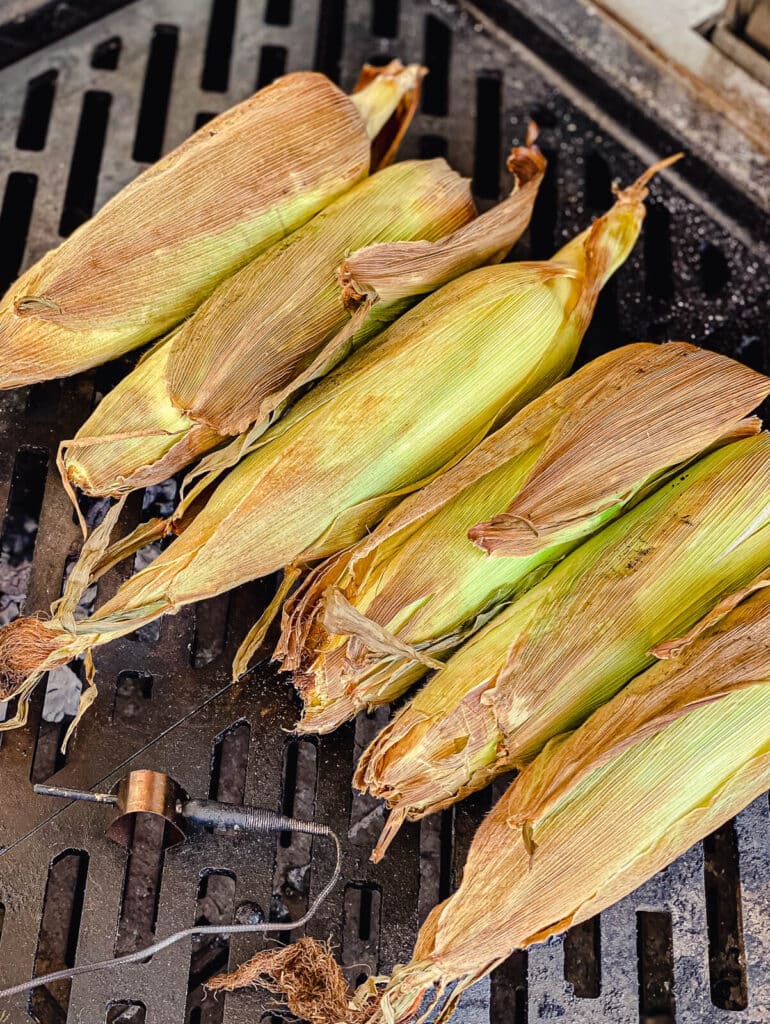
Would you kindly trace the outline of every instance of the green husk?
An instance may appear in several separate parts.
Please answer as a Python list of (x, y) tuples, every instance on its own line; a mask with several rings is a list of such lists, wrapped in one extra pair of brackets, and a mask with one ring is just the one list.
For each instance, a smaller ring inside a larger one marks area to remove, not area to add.
[[(305, 705), (300, 732), (329, 731), (361, 711), (393, 700), (488, 621), (517, 595), (537, 583), (558, 560), (677, 468), (715, 444), (759, 430), (758, 421), (742, 419), (770, 392), (770, 380), (727, 358), (680, 342), (662, 346), (639, 344), (611, 351), (551, 388), (480, 445), (455, 468), (403, 502), (366, 539), (315, 568), (284, 609), (282, 634), (275, 654), (284, 669), (292, 670)], [(503, 556), (491, 559), (467, 541), (468, 532), (481, 546)], [(472, 525), (508, 506), (508, 511), (478, 526)]]
[(576, 726), (652, 661), (651, 647), (690, 626), (722, 596), (746, 583), (765, 566), (770, 538), (770, 435), (764, 433), (722, 447), (679, 473), (670, 482), (568, 555), (544, 580), (514, 602), (467, 642), (399, 713), (361, 757), (355, 784), (386, 800), (393, 811), (374, 856), (380, 857), (405, 817), (416, 818), (446, 806), (488, 783), (497, 773), (529, 763), (549, 739)]
[[(622, 206), (610, 240), (587, 255), (584, 247), (598, 245), (590, 230), (562, 250), (559, 262), (506, 264), (478, 269), (441, 288), (362, 348), (312, 390), (255, 443), (254, 450), (215, 486), (201, 510), (190, 517), (183, 532), (151, 565), (121, 586), (114, 597), (87, 619), (65, 624), (55, 616), (45, 623), (35, 618), (17, 620), (0, 631), (0, 694), (20, 697), (19, 714), (4, 728), (24, 721), (27, 697), (45, 671), (164, 614), (282, 568), (312, 563), (355, 542), (407, 493), (424, 485), (467, 453), (485, 435), (569, 370), (583, 333), (580, 316), (588, 317), (598, 283), (637, 237), (642, 206), (636, 200)], [(100, 560), (108, 565), (113, 557), (108, 551)], [(118, 542), (124, 555), (132, 546)]]
[(432, 911), (420, 932), (411, 963), (395, 970), (371, 1022), (408, 1020), (431, 985), (458, 982), (461, 992), (518, 948), (524, 948), (590, 918), (630, 892), (770, 788), (770, 597), (767, 575), (737, 597), (732, 611), (710, 618), (670, 661), (658, 662), (632, 682), (574, 732), (551, 742), (505, 793), (478, 830), (471, 846), (458, 892)]
[(687, 637), (660, 646), (655, 654), (672, 660), (655, 663), (574, 731), (551, 741), (505, 792), (473, 836), (459, 889), (431, 911), (421, 928), (410, 963), (396, 966), (390, 979), (369, 979), (354, 992), (345, 985), (343, 975), (327, 947), (307, 937), (277, 953), (263, 950), (230, 974), (215, 978), (213, 988), (230, 991), (255, 985), (285, 996), (288, 1008), (313, 1024), (399, 1024), (410, 1020), (447, 1022), (463, 992), (518, 950), (542, 941), (596, 915), (637, 887), (770, 788), (770, 572), (765, 571), (747, 587), (721, 602)]
[[(92, 495), (117, 495), (167, 479), (208, 449), (221, 445), (226, 437), (248, 430), (253, 441), (273, 423), (297, 392), (331, 368), (426, 293), (473, 267), (501, 259), (526, 227), (546, 163), (535, 148), (516, 148), (510, 157), (516, 183), (512, 196), (476, 220), (469, 185), (442, 160), (403, 162), (361, 182), (303, 226), (222, 283), (150, 359), (125, 378), (97, 408), (72, 441), (62, 442), (62, 468), (70, 482)], [(336, 274), (343, 255), (368, 244), (354, 257), (377, 263), (383, 239), (398, 240), (386, 248), (398, 252), (408, 289), (396, 296), (381, 298), (374, 289), (361, 300), (350, 298), (348, 272), (340, 283)]]

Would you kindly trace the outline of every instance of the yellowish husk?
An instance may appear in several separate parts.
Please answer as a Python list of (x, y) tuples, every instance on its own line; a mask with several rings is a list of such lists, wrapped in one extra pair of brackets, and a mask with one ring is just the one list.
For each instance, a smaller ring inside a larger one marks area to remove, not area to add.
[[(367, 538), (316, 568), (284, 608), (283, 627), (276, 654), (284, 669), (292, 670), (305, 705), (299, 732), (328, 732), (361, 710), (392, 701), (523, 591), (536, 584), (563, 555), (611, 520), (663, 477), (716, 443), (759, 430), (758, 421), (742, 419), (770, 393), (770, 379), (722, 356), (681, 343), (664, 345), (638, 344), (611, 351), (548, 390), (474, 450), (459, 465), (401, 503)], [(480, 549), (468, 543), (469, 536), (503, 556), (490, 560)], [(473, 525), (491, 515), (490, 523)]]
[[(63, 468), (70, 481), (93, 495), (117, 495), (164, 480), (231, 435), (249, 429), (253, 438), (266, 429), (299, 390), (321, 376), (425, 293), (473, 267), (500, 259), (517, 240), (529, 218), (546, 163), (536, 149), (522, 147), (511, 154), (517, 184), (511, 197), (474, 222), (475, 211), (468, 184), (442, 160), (402, 162), (359, 183), (306, 224), (225, 281), (151, 358), (152, 368), (143, 364), (126, 376), (71, 440), (62, 443)], [(335, 280), (341, 256), (367, 243), (377, 255), (383, 239), (400, 240), (390, 246), (401, 254), (407, 285), (400, 295), (383, 299), (375, 293), (367, 294), (364, 307), (348, 309), (342, 301), (350, 287)], [(419, 255), (424, 262), (416, 271), (412, 265)]]
[[(29, 695), (46, 670), (189, 603), (215, 595), (283, 567), (290, 574), (357, 541), (405, 495), (424, 486), (467, 454), (483, 437), (570, 370), (603, 280), (622, 262), (638, 235), (650, 171), (624, 192), (600, 229), (588, 229), (559, 251), (559, 260), (484, 267), (445, 285), (362, 348), (306, 395), (272, 428), (252, 442), (246, 431), (242, 452), (251, 452), (215, 486), (223, 467), (215, 468), (180, 503), (179, 515), (159, 530), (184, 525), (184, 531), (151, 565), (121, 586), (114, 597), (87, 619), (75, 621), (74, 614), (82, 588), (106, 566), (135, 548), (136, 540), (158, 535), (158, 523), (151, 524), (104, 552), (120, 503), (90, 540), (50, 621), (23, 618), (0, 630), (0, 695), (19, 698), (17, 715), (1, 728), (15, 727), (25, 722)], [(236, 661), (236, 672), (246, 663), (259, 638), (251, 631)], [(196, 515), (194, 500), (209, 497)]]
[(467, 642), (397, 715), (360, 758), (355, 784), (386, 800), (393, 811), (375, 855), (379, 859), (405, 817), (416, 818), (446, 806), (488, 783), (497, 773), (529, 763), (550, 739), (576, 726), (651, 662), (650, 648), (694, 623), (724, 594), (746, 583), (765, 566), (770, 538), (770, 435), (763, 433), (720, 448), (682, 471), (670, 482), (568, 555), (542, 582), (514, 602)]
[(419, 934), (412, 962), (395, 970), (372, 1022), (410, 1019), (430, 985), (459, 982), (461, 990), (488, 972), (515, 949), (529, 946), (595, 915), (644, 882), (770, 787), (770, 596), (765, 575), (756, 594), (750, 588), (738, 596), (738, 607), (707, 623), (672, 659), (655, 664), (592, 716), (577, 731), (552, 742), (511, 786), (482, 824), (471, 845), (458, 892), (432, 911)]
[(355, 98), (348, 97), (321, 74), (303, 72), (287, 75), (215, 119), (127, 186), (66, 240), (24, 273), (0, 300), (0, 388), (10, 388), (76, 372), (108, 360), (164, 333), (191, 313), (224, 277), (295, 229), (369, 173), (371, 140), (406, 93), (417, 90), (422, 69), (392, 67)]
[(580, 310), (587, 319), (593, 304), (587, 298), (636, 237), (642, 213), (639, 201), (624, 205), (599, 258), (585, 255), (584, 246), (597, 244), (590, 230), (562, 250), (560, 262), (505, 264), (476, 270), (439, 289), (362, 348), (306, 395), (256, 443), (255, 449), (218, 483), (200, 512), (150, 566), (125, 583), (111, 600), (84, 621), (22, 619), (0, 631), (0, 693), (21, 696), (19, 713), (9, 726), (24, 720), (27, 695), (47, 669), (169, 612), (287, 566), (310, 563), (354, 543), (404, 496), (459, 460), (486, 434), (569, 370), (583, 333)]

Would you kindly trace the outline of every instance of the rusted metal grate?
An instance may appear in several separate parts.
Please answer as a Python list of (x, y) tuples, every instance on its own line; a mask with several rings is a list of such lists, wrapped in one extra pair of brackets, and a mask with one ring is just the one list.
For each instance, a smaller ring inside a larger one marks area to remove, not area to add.
[[(133, 766), (168, 770), (190, 793), (250, 802), (325, 821), (346, 837), (343, 882), (311, 926), (312, 934), (335, 939), (351, 981), (408, 957), (419, 922), (459, 877), (468, 843), (492, 795), (484, 792), (438, 817), (404, 829), (384, 863), (373, 867), (366, 858), (384, 817), (381, 808), (349, 791), (354, 757), (387, 717), (383, 711), (318, 742), (286, 735), (297, 713), (290, 684), (264, 665), (239, 689), (229, 686), (229, 666), (235, 647), (271, 595), (270, 579), (206, 603), (96, 652), (100, 695), (64, 757), (56, 751), (70, 714), (65, 680), (49, 680), (48, 695), (38, 694), (28, 728), (1, 737), (0, 961), (2, 981), (11, 983), (49, 967), (109, 957), (200, 920), (298, 917), (331, 870), (327, 849), (303, 836), (235, 838), (206, 834), (162, 855), (150, 823), (138, 822), (130, 855), (103, 839), (104, 811), (90, 805), (57, 806), (31, 796), (30, 779), (83, 787), (109, 786)], [(138, 171), (216, 113), (284, 71), (317, 66), (350, 87), (363, 60), (420, 59), (432, 68), (421, 109), (403, 155), (446, 155), (472, 182), (482, 205), (506, 190), (503, 155), (534, 115), (551, 165), (532, 225), (515, 255), (542, 257), (607, 206), (613, 177), (627, 182), (641, 170), (645, 149), (573, 87), (531, 49), (524, 16), (515, 19), (516, 41), (476, 23), (467, 11), (419, 0), (228, 0), (137, 0), (8, 64), (0, 73), (0, 285), (4, 288), (18, 271), (67, 234)], [(505, 1024), (541, 1021), (770, 1022), (770, 863), (767, 798), (762, 798), (731, 824), (595, 922), (511, 960), (462, 1000), (464, 1020)], [(656, 184), (642, 243), (604, 294), (581, 355), (582, 362), (615, 345), (642, 339), (688, 338), (770, 370), (766, 337), (767, 267), (750, 237), (762, 216), (746, 201), (740, 226), (719, 213), (719, 182), (707, 196)], [(0, 622), (25, 610), (47, 609), (79, 547), (79, 533), (53, 466), (57, 441), (73, 432), (128, 362), (0, 397)], [(172, 948), (139, 967), (76, 981), (6, 1008), (13, 1023), (27, 1020), (172, 1024), (254, 1023), (272, 1011), (254, 992), (202, 1000), (201, 984), (213, 971), (246, 958), (262, 940), (224, 940)], [(171, 484), (128, 504), (124, 527), (174, 498)], [(112, 572), (99, 586), (100, 600), (113, 592), (130, 567)], [(0, 31), (3, 54), (19, 35)]]

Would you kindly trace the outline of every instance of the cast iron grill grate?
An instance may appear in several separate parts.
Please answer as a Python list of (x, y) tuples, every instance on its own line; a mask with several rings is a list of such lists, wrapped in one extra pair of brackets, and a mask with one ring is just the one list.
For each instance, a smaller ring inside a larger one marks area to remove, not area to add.
[[(192, 922), (298, 917), (332, 868), (325, 847), (302, 836), (227, 838), (209, 833), (161, 856), (151, 823), (138, 822), (130, 856), (103, 839), (103, 811), (91, 805), (56, 806), (30, 796), (29, 779), (83, 787), (109, 786), (132, 765), (167, 770), (191, 793), (256, 803), (324, 821), (345, 836), (344, 881), (310, 927), (312, 935), (334, 938), (352, 982), (407, 958), (419, 923), (457, 879), (474, 829), (492, 796), (485, 792), (432, 820), (405, 829), (383, 864), (373, 867), (366, 858), (384, 817), (379, 806), (350, 794), (351, 767), (362, 746), (383, 723), (383, 711), (318, 742), (286, 736), (296, 713), (290, 686), (265, 665), (238, 691), (228, 685), (231, 654), (271, 592), (266, 580), (193, 609), (96, 652), (100, 697), (63, 758), (57, 748), (72, 710), (61, 678), (37, 695), (28, 728), (3, 735), (0, 883), (0, 964), (7, 983), (56, 967), (130, 951)], [(212, 5), (178, 0), (138, 0), (10, 64), (1, 71), (0, 286), (71, 231), (143, 166), (223, 109), (285, 71), (317, 66), (350, 87), (362, 60), (419, 59), (431, 66), (420, 111), (403, 155), (445, 155), (472, 180), (482, 205), (507, 189), (502, 160), (512, 140), (522, 138), (530, 116), (538, 120), (551, 165), (532, 225), (515, 255), (542, 257), (609, 204), (611, 179), (632, 180), (643, 166), (587, 98), (574, 95), (525, 45), (486, 31), (452, 6), (411, 0), (214, 0)], [(758, 1022), (770, 1020), (768, 804), (765, 798), (597, 921), (511, 960), (463, 1000), (464, 1020), (519, 1024), (563, 1017), (571, 1021)], [(641, 339), (690, 338), (770, 370), (764, 327), (767, 307), (766, 268), (744, 238), (702, 204), (665, 183), (656, 184), (642, 243), (604, 294), (580, 357), (583, 362), (611, 346)], [(53, 466), (57, 440), (72, 433), (127, 365), (123, 362), (71, 380), (0, 395), (0, 621), (50, 605), (78, 548), (79, 534)], [(11, 1021), (65, 1022), (252, 1023), (271, 1013), (268, 1001), (250, 992), (202, 1001), (200, 984), (215, 971), (244, 960), (263, 940), (227, 939), (172, 948), (139, 967), (78, 980), (8, 1006)], [(126, 526), (173, 496), (169, 487), (128, 504)], [(127, 567), (102, 581), (100, 598), (114, 591)]]

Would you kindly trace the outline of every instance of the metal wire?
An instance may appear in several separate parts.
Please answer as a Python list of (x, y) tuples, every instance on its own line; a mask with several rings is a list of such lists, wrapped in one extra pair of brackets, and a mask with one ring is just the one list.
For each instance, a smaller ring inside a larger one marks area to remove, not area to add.
[[(179, 931), (140, 950), (114, 959), (77, 966), (34, 978), (10, 987), (0, 990), (0, 999), (9, 998), (40, 986), (94, 972), (110, 970), (144, 960), (180, 941), (196, 935), (235, 935), (262, 932), (281, 932), (290, 931), (303, 926), (311, 920), (336, 884), (341, 874), (341, 843), (336, 833), (326, 825), (299, 821), (289, 818), (281, 818), (281, 828), (306, 834), (330, 838), (335, 843), (336, 857), (334, 872), (306, 913), (294, 922), (195, 926)], [(266, 830), (277, 830), (273, 821)]]

